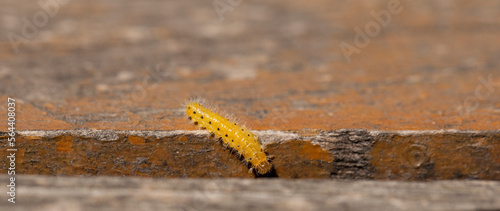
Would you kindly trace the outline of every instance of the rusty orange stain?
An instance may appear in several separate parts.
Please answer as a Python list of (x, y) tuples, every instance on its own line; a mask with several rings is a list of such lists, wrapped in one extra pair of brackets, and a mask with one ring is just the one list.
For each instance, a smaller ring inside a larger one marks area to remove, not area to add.
[(274, 157), (271, 162), (275, 167), (278, 177), (283, 178), (328, 178), (333, 167), (334, 157), (327, 150), (323, 150), (320, 145), (314, 145), (307, 141), (289, 141), (281, 144), (277, 143), (270, 144), (266, 146), (266, 151), (268, 151), (269, 155)]
[(334, 159), (332, 154), (330, 154), (327, 150), (323, 150), (320, 145), (314, 145), (312, 144), (308, 141), (303, 144), (300, 150), (298, 150), (298, 154), (305, 159), (313, 160), (317, 160), (329, 162), (333, 162)]
[(151, 157), (150, 158), (151, 162), (156, 163), (160, 163), (161, 160), (169, 160), (170, 158), (170, 156), (168, 152), (164, 149), (156, 149), (158, 150), (154, 150)]
[(185, 143), (189, 140), (187, 136), (183, 135), (180, 136), (176, 137), (175, 138), (175, 139), (181, 141), (179, 142)]
[(146, 141), (145, 140), (144, 138), (137, 136), (129, 136), (128, 139), (129, 142), (134, 145), (144, 145)]
[(27, 140), (39, 140), (42, 138), (39, 136), (25, 136), (23, 137)]
[[(306, 128), (326, 130), (345, 128), (359, 128), (381, 130), (407, 130), (452, 129), (491, 130), (500, 128), (500, 122), (495, 120), (496, 115), (492, 109), (486, 109), (499, 104), (497, 97), (480, 102), (481, 107), (473, 111), (472, 115), (462, 115), (458, 110), (478, 82), (469, 75), (454, 75), (454, 81), (462, 81), (463, 85), (469, 85), (470, 90), (459, 85), (448, 95), (442, 95), (451, 86), (445, 82), (441, 82), (432, 87), (419, 84), (402, 84), (398, 83), (372, 87), (364, 84), (375, 83), (380, 73), (366, 73), (370, 80), (352, 78), (352, 83), (360, 82), (358, 89), (341, 89), (327, 88), (331, 83), (345, 83), (334, 78), (330, 83), (316, 82), (315, 75), (306, 72), (288, 73), (275, 73), (259, 72), (256, 82), (246, 83), (216, 80), (200, 85), (195, 85), (187, 81), (171, 82), (157, 85), (161, 87), (170, 85), (180, 87), (181, 93), (165, 92), (169, 89), (158, 89), (151, 93), (140, 103), (129, 105), (125, 103), (119, 109), (108, 106), (114, 103), (106, 97), (92, 96), (93, 105), (89, 105), (90, 98), (82, 97), (66, 99), (67, 104), (53, 105), (59, 115), (82, 116), (87, 118), (83, 125), (75, 125), (56, 118), (51, 109), (44, 110), (27, 103), (20, 103), (19, 130), (44, 130), (73, 129), (84, 127), (97, 129), (134, 130), (191, 130), (195, 129), (182, 115), (174, 112), (190, 96), (208, 86), (213, 91), (202, 95), (208, 100), (216, 99), (217, 95), (211, 93), (224, 93), (228, 85), (235, 90), (226, 96), (227, 100), (214, 102), (221, 105), (221, 110), (226, 110), (242, 120), (255, 130), (300, 130)], [(252, 84), (256, 88), (255, 93), (267, 101), (257, 101), (246, 104), (234, 100), (251, 89)], [(133, 113), (128, 111), (135, 107), (145, 107), (146, 104), (153, 109), (162, 108), (166, 112), (156, 113)], [(100, 114), (115, 114), (117, 110), (125, 110), (113, 121), (97, 121), (91, 117)], [(300, 90), (296, 90), (299, 84), (310, 84)], [(274, 100), (282, 93), (289, 93), (279, 100)], [(157, 100), (162, 98), (172, 99), (168, 101)], [(5, 109), (0, 111), (0, 116), (5, 114)], [(354, 73), (345, 72), (346, 77)], [(386, 97), (387, 93), (391, 93), (391, 98)], [(308, 92), (317, 93), (311, 96)], [(50, 124), (39, 124), (43, 121)], [(81, 109), (75, 111), (75, 106)], [(290, 102), (301, 102), (296, 104)]]
[(69, 152), (73, 151), (72, 144), (73, 141), (71, 137), (69, 136), (63, 136), (56, 139), (56, 150), (59, 152), (69, 153)]

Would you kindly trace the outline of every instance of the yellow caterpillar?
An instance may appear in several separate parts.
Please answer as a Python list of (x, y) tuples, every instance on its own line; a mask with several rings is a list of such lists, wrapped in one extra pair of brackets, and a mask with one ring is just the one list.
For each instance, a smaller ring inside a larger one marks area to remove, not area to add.
[(271, 170), (272, 166), (269, 162), (262, 146), (260, 142), (258, 142), (257, 137), (245, 127), (232, 122), (216, 113), (209, 110), (197, 102), (189, 102), (186, 106), (186, 113), (189, 119), (193, 121), (200, 127), (205, 128), (216, 136), (221, 138), (225, 144), (234, 149), (241, 155), (244, 157), (245, 161), (251, 163), (256, 170), (258, 174), (266, 174)]

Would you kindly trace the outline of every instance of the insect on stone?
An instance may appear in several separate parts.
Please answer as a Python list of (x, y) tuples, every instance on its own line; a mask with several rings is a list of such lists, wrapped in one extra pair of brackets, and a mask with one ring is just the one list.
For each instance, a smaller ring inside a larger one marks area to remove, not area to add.
[(269, 172), (272, 167), (264, 151), (263, 145), (258, 141), (258, 137), (251, 132), (245, 127), (232, 122), (216, 113), (209, 110), (197, 102), (189, 102), (186, 106), (186, 115), (200, 127), (204, 128), (216, 136), (221, 138), (226, 145), (236, 150), (239, 155), (242, 155), (245, 161), (251, 163), (256, 170), (258, 174), (265, 174)]

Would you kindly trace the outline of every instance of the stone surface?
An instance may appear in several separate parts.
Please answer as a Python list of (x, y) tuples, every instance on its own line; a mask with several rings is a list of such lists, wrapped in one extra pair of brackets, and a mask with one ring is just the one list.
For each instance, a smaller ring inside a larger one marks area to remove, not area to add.
[[(36, 33), (23, 32), (24, 27), (43, 12), (44, 7), (30, 1), (4, 0), (1, 7), (0, 42), (0, 100), (4, 102), (8, 96), (18, 100), (18, 130), (99, 129), (132, 130), (191, 130), (196, 129), (184, 117), (182, 103), (193, 97), (202, 97), (238, 118), (252, 128), (259, 130), (298, 130), (306, 128), (327, 130), (360, 128), (370, 130), (430, 130), (451, 129), (474, 130), (496, 130), (500, 128), (499, 68), (500, 46), (500, 1), (488, 0), (472, 3), (468, 1), (402, 1), (383, 27), (371, 13), (384, 14), (390, 1), (281, 1), (244, 1), (230, 12), (225, 12), (222, 23), (211, 1), (66, 1), (45, 23), (38, 21)], [(339, 45), (343, 43), (355, 46), (356, 28), (364, 32), (367, 25), (374, 35), (353, 54), (348, 63)], [(11, 34), (26, 37), (27, 41), (12, 45)], [(1, 103), (0, 116), (6, 116), (5, 103)]]
[[(274, 170), (263, 177), (296, 178), (367, 179), (390, 180), (411, 180), (420, 181), (450, 179), (477, 179), (500, 180), (500, 132), (426, 131), (386, 132), (382, 131), (348, 130), (312, 132), (256, 131), (265, 147), (265, 152), (271, 156)], [(143, 131), (76, 130), (72, 131), (24, 131), (17, 137), (16, 174), (71, 175), (100, 176), (100, 175), (183, 178), (190, 177), (216, 178), (223, 177), (256, 177), (255, 173), (249, 171), (249, 166), (240, 160), (234, 151), (227, 149), (205, 131)], [(0, 132), (0, 145), (7, 145), (7, 134)], [(9, 167), (9, 162), (1, 162), (0, 169), (5, 173)], [(11, 152), (2, 150), (0, 157), (7, 157)]]
[[(0, 209), (5, 210), (130, 210), (496, 210), (500, 209), (500, 182), (494, 181), (437, 181), (425, 183), (406, 182), (306, 180), (252, 179), (217, 179), (213, 180), (203, 179), (148, 179), (109, 177), (62, 177), (28, 176), (19, 176), (17, 201), (15, 205), (11, 204), (5, 200), (0, 200)], [(5, 175), (0, 175), (0, 181), (9, 180)]]
[[(276, 168), (276, 176), (284, 178), (333, 178), (419, 180), (446, 179), (499, 179), (500, 79), (498, 74), (500, 66), (500, 1), (488, 0), (471, 3), (465, 0), (449, 1), (323, 1), (245, 1), (224, 13), (222, 22), (211, 1), (69, 1), (48, 5), (57, 1), (41, 2), (3, 0), (0, 15), (0, 103), (0, 117), (7, 117), (7, 97), (16, 98), (16, 123), (19, 172), (30, 174), (67, 175), (124, 175), (154, 177), (254, 177), (236, 156), (199, 130), (186, 119), (182, 104), (191, 98), (201, 97), (260, 133)], [(7, 124), (1, 124), (1, 145), (7, 145)], [(355, 46), (352, 56), (345, 52), (346, 46)], [(4, 172), (8, 164), (3, 161), (1, 168)]]
[[(7, 121), (7, 97), (16, 99), (16, 166), (19, 201), (14, 207), (5, 200), (0, 201), (0, 210), (144, 210), (161, 209), (198, 210), (202, 209), (363, 210), (499, 210), (499, 189), (498, 181), (468, 181), (469, 179), (500, 180), (500, 59), (500, 0), (386, 1), (381, 0), (337, 1), (316, 0), (310, 1), (261, 0), (245, 1), (224, 13), (222, 22), (212, 1), (142, 1), (120, 0), (57, 1), (2, 0), (0, 10), (0, 117)], [(236, 179), (227, 177), (255, 177), (236, 155), (190, 123), (184, 115), (183, 103), (199, 96), (258, 132), (276, 170), (267, 177), (292, 178), (329, 178), (320, 180)], [(0, 146), (7, 146), (7, 124), (0, 124)], [(0, 181), (9, 181), (6, 172), (8, 163), (1, 161)], [(345, 54), (341, 46), (356, 46), (352, 55)], [(342, 181), (332, 179), (374, 179), (378, 181)], [(83, 177), (47, 177), (42, 175), (78, 175)], [(7, 156), (7, 150), (0, 150), (0, 158)], [(462, 181), (430, 181), (459, 178)], [(368, 34), (369, 38), (361, 39), (359, 33)], [(210, 180), (194, 178), (226, 178)], [(131, 176), (125, 178), (100, 176)], [(193, 179), (163, 179), (180, 177)]]

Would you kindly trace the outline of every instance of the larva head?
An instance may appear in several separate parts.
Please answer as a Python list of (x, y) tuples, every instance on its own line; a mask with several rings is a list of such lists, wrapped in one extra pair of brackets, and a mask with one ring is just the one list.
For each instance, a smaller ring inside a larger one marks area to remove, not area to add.
[(272, 166), (269, 162), (268, 160), (264, 160), (264, 161), (257, 165), (256, 167), (258, 174), (262, 175), (267, 173), (271, 170)]
[(191, 102), (186, 105), (186, 114), (189, 118), (190, 117), (193, 115), (193, 112), (197, 112), (198, 108), (202, 107), (201, 106), (199, 103), (195, 102)]

